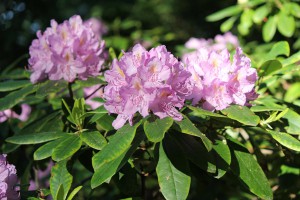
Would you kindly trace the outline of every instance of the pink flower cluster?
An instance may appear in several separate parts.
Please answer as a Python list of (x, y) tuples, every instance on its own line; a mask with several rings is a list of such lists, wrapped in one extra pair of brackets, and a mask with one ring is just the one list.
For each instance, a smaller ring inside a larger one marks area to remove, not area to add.
[(0, 199), (3, 200), (16, 200), (20, 199), (20, 197), (19, 193), (16, 189), (16, 187), (15, 187), (18, 181), (18, 176), (17, 178), (15, 166), (7, 163), (5, 154), (1, 155), (0, 156)]
[(133, 48), (131, 52), (126, 52), (120, 60), (113, 60), (111, 70), (105, 72), (105, 78), (108, 83), (104, 90), (104, 96), (106, 100), (105, 107), (109, 112), (119, 114), (113, 124), (114, 128), (118, 129), (124, 125), (127, 120), (132, 124), (132, 120), (135, 113), (138, 112), (144, 117), (148, 116), (150, 110), (156, 115), (161, 118), (169, 116), (176, 120), (181, 120), (182, 116), (176, 108), (183, 108), (185, 98), (191, 94), (193, 88), (190, 82), (191, 73), (184, 68), (182, 63), (177, 60), (170, 52), (168, 52), (165, 46), (159, 46), (148, 51), (138, 43)]
[(30, 106), (26, 104), (22, 104), (21, 107), (22, 110), (20, 115), (15, 112), (11, 109), (3, 110), (5, 111), (0, 111), (0, 123), (1, 123), (9, 119), (10, 118), (16, 118), (22, 121), (26, 121), (28, 118), (31, 112), (31, 108)]
[(201, 103), (202, 108), (209, 110), (223, 110), (231, 104), (246, 105), (251, 100), (253, 100), (258, 97), (254, 90), (255, 83), (258, 78), (256, 69), (252, 68), (250, 59), (243, 54), (242, 49), (238, 47), (231, 63), (229, 51), (226, 49), (219, 51), (208, 50), (207, 48), (202, 48), (191, 54), (185, 57), (183, 61), (188, 70), (192, 73), (193, 93), (187, 98), (192, 100), (194, 105)]
[(84, 20), (84, 25), (89, 26), (91, 27), (96, 37), (100, 39), (102, 38), (102, 36), (108, 32), (108, 28), (104, 23), (104, 22), (96, 18), (91, 18), (89, 19), (85, 21)]
[[(233, 50), (238, 47), (239, 47), (239, 42), (237, 37), (230, 32), (228, 32), (223, 35), (216, 35), (214, 39), (195, 38), (193, 37), (188, 40), (185, 44), (185, 46), (187, 49), (196, 50), (203, 48), (205, 48), (214, 51), (221, 51), (225, 49)], [(183, 58), (184, 58), (194, 53), (195, 52), (184, 53)]]
[(63, 79), (69, 82), (73, 82), (76, 78), (85, 79), (91, 76), (99, 75), (99, 72), (105, 60), (105, 55), (104, 51), (105, 45), (105, 41), (99, 41), (99, 37), (95, 35), (92, 27), (93, 23), (83, 23), (81, 17), (76, 15), (60, 24), (58, 24), (55, 20), (51, 20), (51, 27), (47, 28), (45, 32), (38, 31), (37, 34), (38, 39), (33, 40), (29, 50), (30, 51), (29, 68), (32, 73), (30, 78), (33, 83), (49, 78), (51, 80), (58, 80)]

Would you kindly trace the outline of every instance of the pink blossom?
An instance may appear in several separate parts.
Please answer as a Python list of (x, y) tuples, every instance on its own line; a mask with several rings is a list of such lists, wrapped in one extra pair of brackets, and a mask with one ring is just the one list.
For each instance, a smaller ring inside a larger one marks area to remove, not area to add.
[(0, 155), (0, 199), (3, 200), (16, 200), (20, 199), (20, 195), (18, 191), (16, 189), (16, 185), (18, 182), (18, 178), (16, 174), (17, 173), (14, 165), (10, 164), (7, 163), (6, 158), (6, 154), (2, 154), (4, 155)]
[(237, 48), (232, 63), (230, 59), (230, 54), (228, 50), (224, 49), (220, 51), (216, 51), (205, 48), (200, 48), (192, 54), (186, 56), (183, 61), (185, 63), (186, 67), (192, 74), (190, 79), (193, 89), (193, 93), (186, 98), (188, 99), (192, 99), (193, 106), (200, 103), (203, 108), (209, 110), (222, 110), (232, 104), (245, 105), (249, 105), (248, 102), (257, 98), (257, 95), (254, 90), (255, 84), (258, 78), (256, 69), (252, 68), (250, 59), (243, 54), (241, 48)]
[(51, 20), (51, 26), (46, 29), (44, 33), (38, 30), (37, 35), (38, 39), (33, 40), (29, 50), (30, 55), (29, 64), (29, 68), (32, 73), (30, 79), (34, 83), (44, 80), (44, 79), (57, 80), (63, 79), (69, 82), (73, 82), (76, 78), (85, 80), (90, 76), (94, 76), (99, 75), (99, 72), (105, 60), (105, 55), (104, 51), (105, 45), (105, 41), (99, 41), (92, 30), (91, 23), (84, 24), (80, 16), (76, 15), (58, 25), (55, 20)]
[(104, 23), (104, 22), (99, 19), (92, 17), (94, 18), (87, 19), (89, 20), (84, 21), (84, 25), (90, 26), (96, 37), (100, 38), (99, 39), (103, 38), (101, 37), (108, 32), (108, 28)]
[(88, 105), (93, 109), (95, 109), (102, 105), (104, 103), (102, 103), (94, 99), (97, 98), (103, 98), (103, 88), (99, 88), (102, 86), (99, 84), (93, 86), (84, 88), (84, 93), (85, 97), (88, 97), (85, 101), (87, 105)]
[(117, 119), (113, 122), (113, 126), (117, 129), (123, 126), (128, 120), (131, 125), (134, 115), (138, 112), (145, 118), (151, 110), (156, 115), (161, 118), (169, 116), (176, 120), (180, 120), (183, 118), (176, 108), (181, 108), (184, 103), (185, 97), (191, 94), (192, 86), (191, 88), (189, 77), (192, 75), (184, 67), (182, 63), (177, 60), (171, 53), (167, 51), (166, 47), (162, 45), (148, 51), (139, 44), (136, 44), (130, 52), (124, 52), (124, 54), (119, 61), (115, 59), (112, 64), (111, 69), (105, 73), (105, 78), (108, 83), (104, 90), (104, 96), (106, 100), (105, 107), (110, 113), (118, 114)]
[(9, 119), (10, 118), (16, 118), (22, 121), (27, 121), (27, 119), (28, 119), (31, 112), (31, 108), (30, 106), (26, 104), (22, 104), (21, 107), (21, 113), (20, 115), (15, 112), (11, 109), (3, 110), (5, 111), (0, 111), (0, 123), (1, 123)]

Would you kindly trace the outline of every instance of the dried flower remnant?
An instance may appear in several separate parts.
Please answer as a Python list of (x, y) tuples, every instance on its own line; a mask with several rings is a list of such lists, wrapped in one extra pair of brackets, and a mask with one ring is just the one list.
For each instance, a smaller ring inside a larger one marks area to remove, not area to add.
[(33, 40), (29, 50), (30, 55), (29, 64), (29, 69), (32, 73), (30, 77), (32, 84), (46, 79), (55, 80), (63, 79), (69, 82), (73, 82), (76, 78), (85, 80), (90, 76), (97, 76), (105, 60), (105, 54), (104, 50), (105, 46), (105, 41), (99, 41), (98, 37), (94, 34), (91, 23), (84, 24), (80, 16), (76, 15), (60, 24), (58, 24), (55, 20), (51, 20), (51, 27), (48, 27), (44, 33), (38, 30), (37, 35), (38, 39)]
[(105, 73), (105, 78), (108, 83), (104, 90), (104, 98), (106, 99), (105, 108), (111, 113), (119, 114), (117, 118), (113, 123), (115, 129), (122, 127), (128, 120), (131, 125), (134, 113), (138, 112), (144, 117), (148, 116), (150, 111), (161, 118), (169, 116), (176, 120), (181, 120), (182, 116), (176, 108), (181, 108), (183, 107), (186, 96), (190, 95), (192, 89), (189, 78), (192, 75), (184, 68), (182, 63), (177, 60), (171, 53), (167, 51), (166, 47), (162, 45), (148, 51), (138, 43), (133, 48), (131, 52), (125, 52), (123, 56), (119, 61), (115, 59), (112, 64), (111, 69)]

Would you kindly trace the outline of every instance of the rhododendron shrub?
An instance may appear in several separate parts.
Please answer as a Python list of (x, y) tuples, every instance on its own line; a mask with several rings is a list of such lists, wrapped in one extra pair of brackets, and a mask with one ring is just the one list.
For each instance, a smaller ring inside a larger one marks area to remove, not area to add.
[(8, 163), (6, 159), (7, 154), (3, 154), (1, 155), (0, 156), (0, 199), (3, 200), (7, 199), (8, 200), (16, 200), (20, 199), (20, 195), (17, 189), (17, 185), (18, 181), (17, 172), (14, 165)]
[(51, 27), (47, 28), (44, 32), (38, 31), (37, 34), (38, 39), (33, 40), (29, 51), (30, 55), (29, 64), (29, 69), (32, 73), (30, 77), (31, 82), (34, 83), (47, 79), (54, 80), (58, 80), (63, 79), (69, 82), (73, 82), (76, 78), (81, 79), (86, 79), (90, 76), (94, 76), (99, 75), (99, 72), (104, 62), (105, 56), (104, 48), (105, 46), (105, 42), (99, 40), (99, 34), (95, 34), (92, 22), (83, 23), (81, 16), (75, 15), (69, 19), (60, 24), (59, 24), (54, 20), (51, 21)]
[[(29, 48), (29, 56), (27, 67), (20, 70), (18, 59), (11, 65), (0, 71), (0, 200), (19, 199), (39, 200), (44, 199), (62, 200), (109, 199), (163, 199), (172, 200), (195, 199), (293, 199), (299, 198), (299, 153), (300, 149), (299, 76), (299, 65), (300, 53), (294, 53), (287, 41), (281, 41), (260, 46), (258, 41), (247, 44), (247, 38), (239, 41), (235, 29), (227, 29), (239, 17), (233, 16), (225, 21), (221, 28), (226, 33), (217, 35), (212, 39), (205, 39), (190, 33), (188, 28), (180, 31), (167, 30), (168, 24), (152, 29), (144, 21), (134, 20), (134, 15), (124, 17), (108, 16), (104, 13), (115, 13), (113, 8), (107, 10), (94, 6), (89, 16), (98, 16), (103, 13), (107, 26), (96, 17), (84, 20), (77, 14), (60, 23), (51, 20), (49, 28), (37, 31), (37, 39), (33, 40)], [(212, 17), (215, 21), (223, 16), (243, 10), (241, 21), (237, 28), (239, 32), (252, 23), (242, 24), (248, 20), (257, 21), (261, 13), (250, 9), (255, 1), (244, 2)], [(205, 34), (208, 29), (199, 24), (196, 33)], [(88, 5), (76, 9), (86, 17)], [(1, 16), (0, 24), (10, 16), (5, 11)], [(39, 27), (34, 20), (31, 30)], [(148, 6), (160, 3), (149, 0)], [(66, 8), (64, 16), (68, 15), (72, 12)], [(160, 6), (160, 13), (169, 10)], [(285, 6), (284, 16), (291, 6)], [(271, 17), (263, 23), (273, 23)], [(168, 13), (164, 18), (173, 21)], [(151, 24), (160, 23), (151, 18)], [(18, 9), (14, 1), (12, 10)], [(274, 27), (280, 27), (280, 19)], [(21, 59), (28, 58), (25, 54)]]
[(191, 93), (191, 87), (189, 81), (191, 73), (186, 70), (181, 62), (180, 62), (169, 52), (167, 50), (165, 46), (159, 46), (148, 51), (138, 44), (133, 47), (132, 52), (125, 52), (119, 61), (115, 59), (113, 61), (111, 69), (105, 73), (105, 77), (108, 84), (105, 88), (104, 92), (104, 96), (106, 100), (105, 107), (109, 112), (118, 114), (117, 119), (113, 122), (113, 126), (118, 129), (124, 125), (127, 119), (132, 126), (132, 120), (135, 113), (138, 112), (144, 117), (148, 116), (150, 111), (161, 118), (169, 116), (176, 120), (182, 120), (182, 117), (176, 108), (183, 108), (185, 97)]

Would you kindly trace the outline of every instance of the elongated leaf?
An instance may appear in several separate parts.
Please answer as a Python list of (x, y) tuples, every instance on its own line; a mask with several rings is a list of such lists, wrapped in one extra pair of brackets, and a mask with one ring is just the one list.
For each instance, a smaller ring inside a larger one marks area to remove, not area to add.
[[(283, 68), (284, 67), (285, 67), (295, 63), (299, 61), (300, 59), (300, 51), (294, 54), (288, 58), (282, 61)], [(295, 68), (296, 67), (292, 66), (292, 70), (295, 70)]]
[(300, 83), (298, 82), (293, 84), (288, 88), (288, 89), (284, 97), (284, 100), (287, 102), (291, 102), (292, 104), (292, 102), (300, 97)]
[(286, 126), (286, 131), (291, 134), (295, 134), (300, 135), (300, 115), (294, 111), (290, 109), (289, 110), (283, 117), (284, 118), (288, 120), (288, 122), (289, 126), (287, 128)]
[(281, 11), (278, 15), (278, 21), (277, 25), (279, 32), (283, 35), (287, 37), (289, 37), (293, 36), (295, 29), (296, 26), (295, 21), (293, 16), (290, 16), (285, 13), (286, 12)]
[(229, 17), (230, 17), (239, 13), (243, 10), (241, 6), (239, 5), (233, 5), (235, 6), (231, 6), (214, 13), (206, 17), (206, 20), (210, 22), (218, 21), (224, 18)]
[(265, 17), (269, 14), (270, 11), (267, 5), (264, 5), (256, 9), (252, 18), (255, 23), (261, 23)]
[(83, 186), (79, 186), (75, 188), (70, 194), (67, 199), (68, 200), (73, 200), (73, 199), (78, 192), (80, 191)]
[(10, 137), (6, 139), (6, 142), (17, 144), (37, 144), (41, 143), (46, 142), (60, 138), (66, 135), (66, 133), (60, 132), (41, 132), (43, 133), (25, 134), (20, 134)]
[(192, 114), (192, 115), (197, 116), (207, 116), (221, 118), (226, 118), (225, 116), (209, 111), (196, 107), (190, 106), (186, 106), (193, 111)]
[(225, 144), (226, 140), (220, 141), (221, 140), (216, 140), (213, 146), (214, 151), (220, 156), (216, 156), (217, 174), (215, 177), (218, 178), (220, 178), (226, 174), (227, 170), (228, 170), (231, 163), (231, 155), (230, 150), (227, 144)]
[(52, 159), (56, 161), (60, 161), (65, 159), (71, 156), (79, 150), (81, 146), (82, 142), (79, 136), (73, 135), (68, 135), (60, 143), (53, 151), (52, 155)]
[(64, 189), (63, 184), (60, 184), (58, 188), (58, 191), (54, 199), (57, 200), (64, 200), (65, 198), (64, 199), (65, 194), (64, 193)]
[(248, 108), (244, 106), (233, 105), (221, 111), (222, 113), (226, 115), (230, 118), (235, 120), (243, 124), (251, 126), (255, 126), (259, 123), (260, 119), (257, 115), (256, 115)]
[(144, 130), (146, 135), (149, 140), (150, 141), (155, 142), (159, 142), (163, 139), (165, 134), (173, 124), (173, 120), (171, 117), (167, 117), (163, 119), (155, 118), (154, 119), (150, 117), (150, 118), (147, 119), (144, 124)]
[(10, 93), (4, 97), (0, 99), (0, 111), (2, 111), (11, 108), (19, 103), (28, 95), (36, 91), (36, 87), (33, 85), (29, 85), (21, 89)]
[(66, 91), (67, 86), (67, 82), (63, 80), (56, 81), (50, 80), (42, 83), (39, 83), (37, 86), (38, 90), (37, 88), (36, 96), (40, 97), (44, 97), (50, 94), (51, 93), (57, 93), (64, 90)]
[(290, 135), (286, 133), (280, 132), (269, 130), (267, 130), (268, 134), (269, 132), (273, 138), (274, 139), (278, 142), (284, 146), (288, 148), (296, 151), (300, 151), (300, 141)]
[(144, 134), (138, 132), (132, 143), (130, 147), (129, 147), (120, 155), (116, 158), (109, 161), (99, 166), (95, 170), (95, 172), (91, 180), (91, 187), (94, 188), (100, 185), (115, 174), (119, 170), (120, 170), (134, 152), (144, 138)]
[(14, 81), (9, 81), (1, 82), (0, 85), (0, 92), (4, 92), (11, 91), (27, 86), (33, 84), (29, 82), (31, 81), (25, 80), (12, 80)]
[(93, 168), (96, 170), (103, 165), (117, 158), (127, 150), (130, 146), (130, 145), (134, 138), (136, 131), (137, 127), (139, 126), (141, 122), (140, 122), (131, 127), (129, 124), (127, 124), (118, 130), (115, 134), (110, 140), (108, 144), (99, 152), (93, 156), (92, 160)]
[[(61, 185), (63, 186), (64, 195), (63, 199), (65, 199), (70, 188), (72, 183), (73, 179), (72, 175), (69, 173), (66, 167), (66, 161), (62, 161), (60, 162), (59, 162), (52, 168), (51, 173), (50, 184), (50, 188), (52, 196), (56, 197), (59, 191), (60, 184)], [(60, 200), (62, 199), (58, 199), (56, 200)]]
[(95, 149), (100, 150), (107, 144), (107, 142), (103, 135), (99, 132), (97, 131), (94, 131), (90, 132), (84, 132), (80, 134), (80, 138), (89, 146)]
[(282, 55), (289, 56), (290, 54), (290, 49), (289, 45), (287, 41), (280, 41), (276, 43), (275, 43), (272, 48), (270, 52), (267, 55), (267, 59), (272, 60), (270, 59), (275, 59), (277, 56)]
[(195, 136), (201, 138), (202, 141), (208, 151), (210, 151), (212, 148), (212, 144), (210, 140), (197, 128), (195, 126), (189, 119), (189, 118), (183, 115), (183, 120), (181, 121), (175, 121), (179, 126), (182, 133), (183, 133)]
[(278, 70), (282, 68), (282, 64), (277, 60), (269, 60), (262, 64), (262, 65), (259, 72), (260, 74), (260, 76), (265, 76), (269, 75)]
[(247, 150), (243, 145), (238, 142), (233, 140), (234, 139), (229, 139), (231, 140), (228, 140), (229, 147), (231, 148), (232, 154), (232, 161), (231, 168), (233, 173), (239, 178), (241, 182), (245, 184), (252, 193), (263, 199), (269, 200), (273, 199), (273, 194), (268, 181), (263, 171), (257, 162), (254, 158)]
[(40, 147), (35, 151), (33, 157), (34, 155), (34, 160), (41, 160), (47, 158), (51, 156), (55, 147), (57, 147), (62, 140), (63, 139), (56, 139), (56, 140), (49, 142)]
[(159, 150), (159, 160), (156, 169), (159, 184), (162, 193), (167, 200), (182, 200), (186, 199), (189, 192), (191, 180), (190, 176), (187, 175), (175, 168), (168, 158), (163, 148), (162, 144), (161, 143)]
[[(96, 121), (97, 125), (101, 127), (102, 129), (106, 131), (110, 131), (114, 130), (113, 125), (112, 127), (112, 122), (116, 119), (110, 115), (106, 114), (103, 115), (105, 116), (103, 116), (98, 119), (96, 119)], [(91, 120), (94, 121), (94, 119)]]
[(272, 40), (276, 32), (277, 18), (277, 16), (271, 16), (267, 19), (269, 20), (264, 24), (262, 29), (263, 39), (266, 42), (268, 42)]
[(230, 28), (232, 28), (234, 24), (237, 19), (238, 18), (234, 16), (232, 17), (231, 17), (225, 21), (221, 24), (220, 29), (222, 32), (226, 32), (230, 30), (232, 29)]

